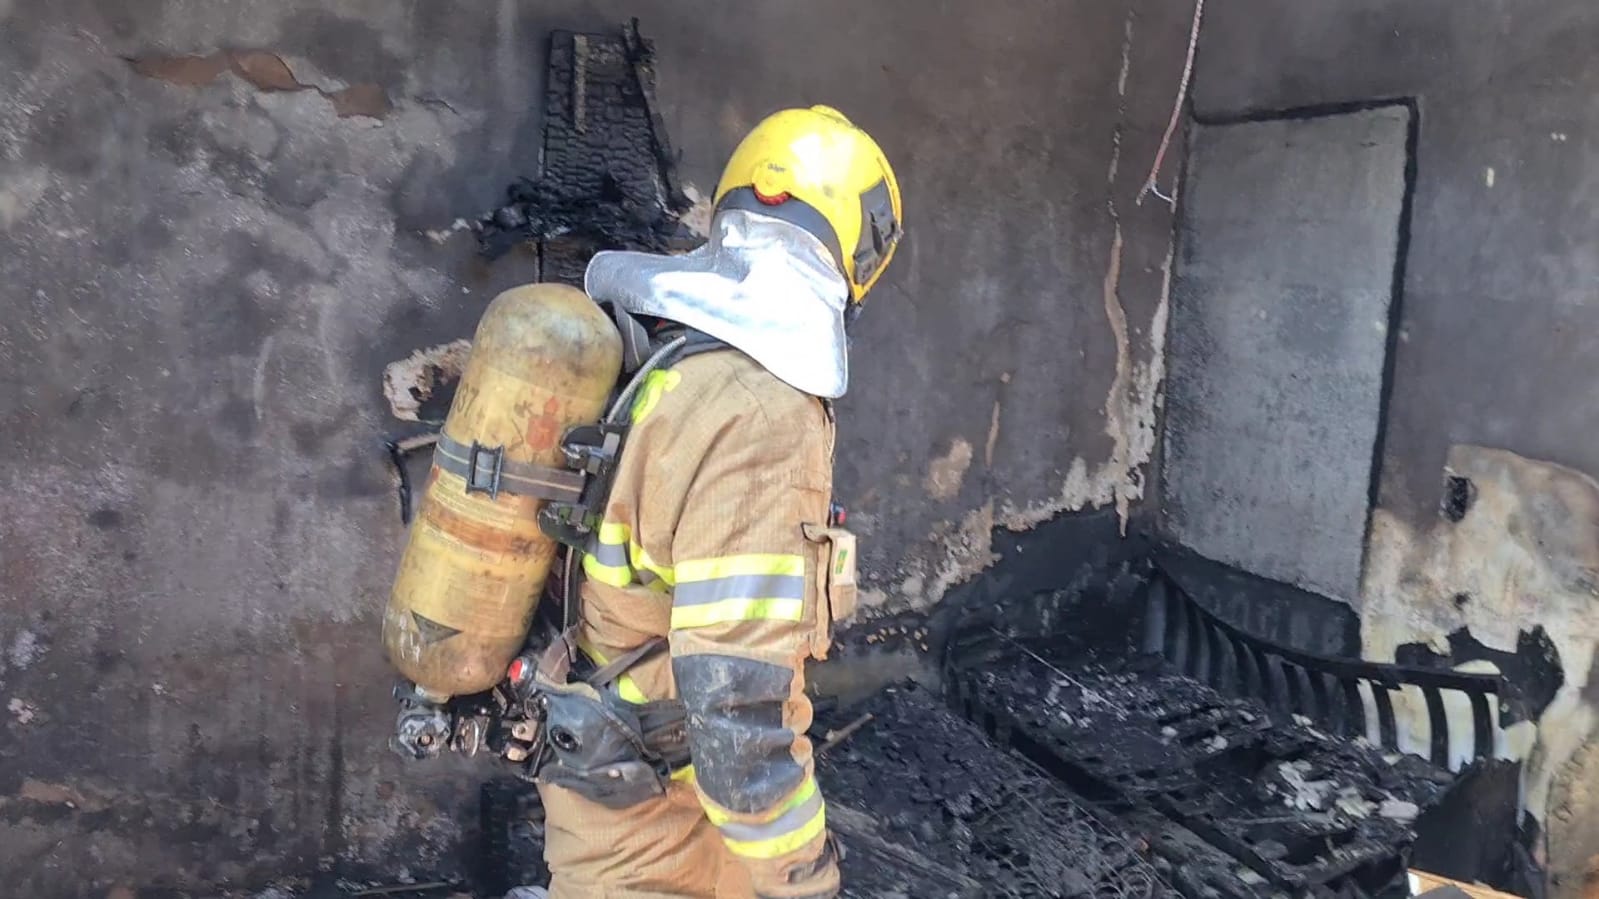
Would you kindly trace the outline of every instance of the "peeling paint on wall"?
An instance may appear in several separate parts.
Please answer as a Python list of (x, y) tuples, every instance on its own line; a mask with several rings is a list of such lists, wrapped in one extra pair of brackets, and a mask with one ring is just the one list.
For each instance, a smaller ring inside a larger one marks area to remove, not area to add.
[[(44, 647), (38, 635), (33, 631), (25, 629), (17, 633), (11, 644), (9, 656), (11, 665), (19, 670), (25, 670), (44, 655)], [(5, 670), (0, 666), (0, 671)]]
[(924, 487), (930, 496), (941, 501), (952, 499), (959, 493), (973, 456), (973, 446), (963, 438), (957, 437), (946, 454), (933, 460), (924, 479)]
[[(1175, 242), (1168, 238), (1160, 267), (1158, 295), (1147, 328), (1130, 321), (1124, 293), (1131, 289), (1123, 276), (1134, 274), (1126, 258), (1129, 248), (1117, 204), (1125, 124), (1134, 117), (1129, 110), (1129, 77), (1133, 68), (1136, 15), (1131, 9), (1123, 24), (1120, 71), (1117, 81), (1118, 117), (1112, 132), (1106, 179), (1106, 208), (1111, 227), (1111, 240), (1103, 281), (1103, 306), (1116, 354), (1115, 371), (1104, 405), (1105, 432), (1113, 447), (1107, 461), (1093, 465), (1081, 454), (1073, 458), (1055, 494), (1042, 500), (989, 502), (965, 515), (953, 541), (933, 536), (943, 549), (938, 561), (928, 566), (912, 560), (909, 573), (895, 591), (918, 608), (932, 607), (948, 589), (981, 573), (994, 562), (992, 526), (1023, 532), (1062, 514), (1115, 505), (1124, 537), (1132, 505), (1144, 497), (1145, 470), (1154, 453), (1165, 372), (1165, 345)], [(985, 468), (991, 468), (1001, 425), (1002, 403), (995, 401), (985, 445)], [(869, 608), (893, 601), (888, 593), (868, 590), (862, 592), (862, 605)], [(988, 533), (977, 533), (983, 521), (991, 525)], [(1173, 207), (1181, 184), (1173, 183)], [(1169, 222), (1170, 208), (1158, 211)], [(1007, 372), (1001, 382), (1011, 381)]]
[(1131, 347), (1119, 344), (1117, 376), (1106, 402), (1106, 433), (1114, 440), (1114, 450), (1109, 460), (1091, 469), (1082, 457), (1075, 458), (1057, 495), (1048, 501), (1017, 507), (1007, 504), (999, 508), (998, 522), (1012, 531), (1027, 530), (1063, 512), (1072, 512), (1116, 504), (1124, 533), (1130, 504), (1143, 498), (1145, 485), (1144, 470), (1152, 458), (1156, 441), (1156, 423), (1163, 399), (1162, 386), (1165, 376), (1165, 341), (1175, 246), (1170, 246), (1161, 269), (1162, 280), (1159, 298), (1148, 329), (1148, 348), (1143, 359), (1134, 361)]
[(408, 357), (385, 366), (383, 377), (383, 391), (395, 418), (407, 421), (442, 420), (449, 407), (436, 399), (447, 399), (444, 392), (451, 389), (460, 378), (470, 354), (471, 340), (461, 339), (445, 344), (416, 350)]
[(7, 708), (17, 723), (25, 726), (31, 724), (38, 715), (38, 708), (31, 703), (20, 698), (14, 697), (8, 701)]
[(714, 209), (711, 199), (691, 183), (685, 183), (683, 189), (685, 198), (691, 204), (688, 209), (679, 216), (679, 222), (692, 233), (703, 239), (708, 238)]
[[(928, 536), (939, 549), (934, 563), (909, 558), (893, 592), (863, 588), (860, 605), (867, 610), (906, 602), (918, 609), (930, 608), (951, 588), (979, 574), (999, 559), (993, 551), (993, 528), (1024, 532), (1061, 514), (1116, 505), (1124, 535), (1131, 505), (1144, 496), (1144, 472), (1153, 455), (1165, 373), (1164, 350), (1174, 246), (1169, 245), (1161, 270), (1162, 281), (1158, 301), (1147, 331), (1148, 347), (1143, 358), (1138, 360), (1123, 325), (1114, 328), (1118, 344), (1118, 370), (1106, 402), (1106, 432), (1112, 439), (1114, 448), (1109, 460), (1092, 468), (1082, 456), (1074, 458), (1056, 494), (1048, 500), (1018, 506), (1008, 502), (998, 505), (992, 500), (964, 515), (957, 526)], [(930, 496), (941, 500), (955, 469), (969, 466), (972, 447), (959, 438), (948, 453), (931, 464), (924, 485)], [(1001, 424), (1001, 403), (995, 402), (985, 446), (984, 467), (990, 467)], [(1113, 265), (1106, 292), (1114, 292), (1118, 273)], [(960, 488), (957, 481), (948, 496)]]
[[(1512, 725), (1498, 740), (1500, 755), (1525, 760), (1524, 801), (1526, 810), (1550, 831), (1552, 810), (1580, 821), (1599, 819), (1599, 798), (1587, 784), (1593, 779), (1593, 739), (1599, 718), (1599, 683), (1594, 683), (1599, 625), (1599, 483), (1581, 472), (1496, 449), (1455, 445), (1448, 454), (1448, 482), (1467, 489), (1445, 491), (1453, 497), (1430, 528), (1417, 530), (1381, 508), (1374, 513), (1364, 582), (1363, 651), (1368, 659), (1390, 662), (1404, 644), (1425, 643), (1442, 656), (1450, 653), (1450, 634), (1463, 629), (1490, 649), (1514, 654), (1523, 633), (1541, 625), (1551, 637), (1563, 667), (1564, 682), (1535, 724)], [(1569, 838), (1548, 861), (1553, 871), (1571, 874), (1599, 849), (1599, 827), (1577, 846)], [(1427, 712), (1419, 696), (1406, 696), (1395, 707), (1411, 745), (1427, 745)]]
[(185, 87), (206, 86), (228, 71), (264, 92), (289, 92), (314, 91), (330, 102), (338, 118), (361, 117), (383, 119), (394, 109), (386, 92), (378, 84), (366, 83), (326, 87), (301, 81), (282, 57), (274, 53), (261, 50), (222, 50), (207, 56), (150, 56), (130, 58), (126, 61), (140, 75)]

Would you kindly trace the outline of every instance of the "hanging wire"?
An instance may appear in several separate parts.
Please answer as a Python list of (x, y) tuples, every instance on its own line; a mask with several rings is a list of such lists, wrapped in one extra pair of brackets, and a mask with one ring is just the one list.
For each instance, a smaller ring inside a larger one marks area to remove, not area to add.
[(1171, 207), (1175, 207), (1175, 187), (1171, 195), (1164, 194), (1159, 190), (1158, 181), (1163, 164), (1181, 117), (1191, 83), (1198, 39), (1203, 16), (1204, 0), (1195, 0), (1195, 7), (1187, 53), (1179, 89), (1168, 124), (1148, 176), (1136, 199), (1136, 203), (1141, 206), (1146, 196), (1152, 192)]

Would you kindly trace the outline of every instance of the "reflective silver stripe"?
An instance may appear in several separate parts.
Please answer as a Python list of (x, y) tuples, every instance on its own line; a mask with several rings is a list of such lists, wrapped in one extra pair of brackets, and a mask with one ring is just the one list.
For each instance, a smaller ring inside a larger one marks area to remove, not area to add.
[(679, 583), (673, 592), (674, 606), (700, 605), (731, 599), (787, 599), (804, 600), (805, 578), (801, 575), (735, 575), (711, 580)]
[(629, 566), (628, 548), (624, 545), (605, 543), (596, 539), (590, 541), (587, 552), (601, 564), (609, 567), (620, 568)]
[(725, 839), (743, 843), (764, 841), (780, 837), (800, 829), (813, 820), (823, 806), (823, 798), (820, 791), (813, 789), (812, 795), (795, 807), (785, 812), (773, 821), (760, 824), (749, 824), (730, 821), (720, 825), (720, 831)]

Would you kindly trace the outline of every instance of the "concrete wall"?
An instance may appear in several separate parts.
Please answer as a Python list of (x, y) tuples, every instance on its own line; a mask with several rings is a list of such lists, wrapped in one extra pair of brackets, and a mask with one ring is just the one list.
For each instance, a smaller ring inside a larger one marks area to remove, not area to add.
[(1403, 202), (1410, 112), (1400, 105), (1339, 115), (1195, 127), (1173, 295), (1165, 434), (1163, 515), (1176, 540), (1210, 558), (1349, 603), (1358, 594), (1388, 342), (1388, 325)]
[[(1585, 0), (1554, 0), (1526, 9), (1494, 0), (1356, 0), (1321, 4), (1268, 0), (1226, 0), (1209, 5), (1199, 55), (1194, 111), (1201, 119), (1263, 114), (1289, 108), (1415, 97), (1420, 115), (1413, 208), (1382, 444), (1378, 506), (1373, 515), (1362, 591), (1364, 651), (1373, 658), (1392, 658), (1398, 646), (1416, 642), (1449, 656), (1448, 634), (1463, 627), (1494, 651), (1514, 654), (1520, 635), (1542, 625), (1555, 640), (1565, 683), (1540, 721), (1534, 744), (1506, 750), (1530, 756), (1528, 806), (1549, 832), (1538, 848), (1565, 894), (1599, 887), (1599, 818), (1592, 732), (1599, 685), (1592, 659), (1598, 598), (1591, 516), (1599, 445), (1592, 437), (1599, 412), (1599, 72), (1592, 51), (1599, 43), (1599, 7)], [(1446, 473), (1467, 479), (1469, 501), (1442, 515)], [(1450, 657), (1449, 663), (1482, 665), (1485, 661)]]
[(117, 884), (152, 890), (258, 886), (276, 875), (328, 871), (385, 879), (454, 872), (483, 763), (403, 767), (382, 748), (392, 715), (377, 623), (402, 535), (378, 439), (393, 427), (378, 382), (385, 363), (467, 334), (487, 300), (528, 275), (523, 261), (477, 265), (464, 235), (438, 245), (421, 234), (493, 205), (507, 179), (534, 168), (545, 35), (553, 27), (604, 29), (637, 12), (660, 47), (661, 100), (689, 182), (708, 188), (727, 149), (764, 111), (793, 102), (835, 103), (873, 129), (898, 165), (907, 196), (908, 241), (858, 332), (853, 394), (843, 402), (838, 491), (866, 540), (868, 574), (877, 605), (919, 610), (991, 560), (994, 527), (1028, 528), (1066, 509), (1129, 507), (1140, 497), (1160, 378), (1171, 210), (1131, 201), (1155, 154), (1183, 62), (1189, 10), (1153, 0), (985, 5), (919, 0), (790, 4), (562, 2), (477, 5), (169, 0), (0, 0), (0, 426), (12, 439), (0, 476), (0, 864), (17, 895), (105, 895)]

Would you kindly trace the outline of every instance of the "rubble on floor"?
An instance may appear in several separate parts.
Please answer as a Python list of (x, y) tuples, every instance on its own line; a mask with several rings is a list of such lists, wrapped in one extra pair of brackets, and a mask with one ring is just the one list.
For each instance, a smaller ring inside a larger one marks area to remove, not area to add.
[(1326, 734), (1305, 717), (1275, 714), (1253, 700), (1229, 698), (1171, 669), (1163, 660), (1125, 650), (1125, 641), (1066, 636), (1020, 638), (990, 628), (965, 637), (946, 673), (959, 707), (1000, 743), (1017, 748), (1098, 808), (1105, 809), (1136, 830), (1180, 871), (1175, 885), (1186, 895), (1217, 896), (1314, 895), (1407, 896), (1405, 873), (1418, 815), (1444, 798), (1456, 777), (1418, 757), (1383, 752), (1369, 743)]
[(1064, 786), (1016, 754), (995, 748), (976, 727), (949, 711), (938, 697), (906, 684), (838, 714), (836, 724), (862, 713), (873, 715), (871, 723), (821, 757), (818, 767), (832, 825), (847, 854), (842, 865), (848, 897), (1021, 897), (1080, 896), (1136, 898), (1178, 896), (1144, 856), (1148, 846), (1103, 824)]
[[(843, 850), (844, 896), (853, 899), (973, 899), (1065, 896), (1155, 899), (1179, 895), (1143, 856), (1148, 847), (1100, 822), (1061, 784), (1015, 753), (995, 748), (977, 728), (948, 709), (937, 695), (907, 683), (864, 702), (820, 717), (812, 733), (820, 737), (869, 715), (871, 721), (820, 754), (817, 771), (829, 808), (829, 822)], [(498, 783), (485, 789), (484, 897), (508, 884), (542, 882), (548, 877), (539, 859), (540, 826), (525, 787)]]
[[(812, 730), (831, 829), (841, 847), (846, 897), (861, 899), (955, 899), (1043, 897), (1246, 899), (1408, 897), (1411, 855), (1427, 855), (1426, 841), (1463, 842), (1439, 816), (1465, 826), (1484, 846), (1507, 838), (1508, 825), (1481, 832), (1501, 805), (1513, 808), (1515, 768), (1480, 762), (1458, 777), (1428, 761), (1327, 732), (1318, 721), (1224, 695), (1133, 646), (1134, 615), (1096, 614), (1058, 595), (965, 621), (948, 652), (941, 692), (906, 682), (853, 705), (822, 707)], [(533, 792), (525, 783), (499, 782), (485, 786), (477, 896), (499, 898), (510, 885), (547, 881), (540, 857), (541, 822)]]

